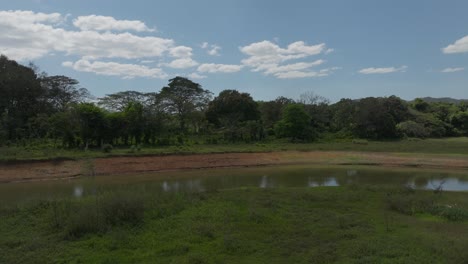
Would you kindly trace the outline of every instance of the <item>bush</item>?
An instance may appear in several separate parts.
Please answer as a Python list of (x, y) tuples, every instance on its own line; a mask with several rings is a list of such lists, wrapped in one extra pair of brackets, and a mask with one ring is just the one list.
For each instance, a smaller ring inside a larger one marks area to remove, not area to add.
[(398, 123), (397, 128), (398, 132), (402, 134), (408, 136), (406, 137), (424, 138), (428, 137), (430, 135), (430, 131), (426, 128), (425, 128), (423, 124), (417, 123), (413, 121), (404, 121), (406, 122)]
[(92, 233), (94, 234), (108, 231), (111, 227), (121, 225), (130, 225), (134, 226), (143, 222), (144, 216), (145, 205), (143, 196), (127, 193), (125, 194), (118, 193), (102, 197), (101, 199), (85, 199), (77, 202), (68, 207), (67, 212), (59, 215), (60, 219), (57, 220), (56, 213), (52, 207), (53, 223), (56, 227), (61, 227), (55, 223), (66, 222), (65, 229), (65, 234), (67, 238), (78, 238), (86, 234)]
[(454, 205), (437, 205), (432, 208), (432, 214), (440, 216), (450, 221), (464, 221), (468, 220), (468, 211), (458, 207)]
[(111, 144), (104, 144), (103, 146), (102, 144), (102, 148), (101, 146), (103, 152), (106, 153), (110, 153), (112, 151), (113, 147)]
[(128, 224), (135, 225), (140, 223), (143, 221), (144, 213), (144, 199), (135, 195), (129, 194), (124, 195), (114, 195), (104, 198), (101, 205), (104, 222), (108, 225), (115, 226), (113, 225)]
[(353, 139), (352, 142), (354, 144), (364, 145), (368, 145), (369, 142), (367, 140), (363, 139)]

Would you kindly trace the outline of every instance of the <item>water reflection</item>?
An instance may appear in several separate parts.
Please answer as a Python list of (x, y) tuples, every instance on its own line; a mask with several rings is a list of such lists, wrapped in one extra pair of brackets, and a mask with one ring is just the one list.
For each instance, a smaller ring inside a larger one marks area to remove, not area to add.
[(73, 196), (79, 198), (83, 196), (83, 187), (79, 185), (77, 186), (75, 186), (73, 192)]
[(283, 166), (279, 167), (227, 169), (158, 173), (154, 174), (132, 175), (97, 177), (90, 179), (85, 178), (67, 181), (36, 182), (12, 184), (0, 184), (0, 201), (45, 198), (64, 196), (70, 196), (79, 198), (88, 195), (92, 195), (102, 190), (126, 189), (132, 186), (158, 192), (199, 192), (232, 188), (241, 188), (248, 187), (263, 188), (337, 186), (353, 184), (362, 185), (376, 185), (409, 186), (418, 189), (426, 189), (433, 190), (440, 187), (445, 191), (468, 191), (468, 172), (449, 173), (441, 171), (433, 171), (382, 169), (352, 168), (348, 167), (334, 168), (318, 168), (302, 166)]
[(329, 186), (340, 186), (340, 185), (334, 177), (330, 177), (328, 178), (324, 181), (318, 181), (315, 179), (311, 177), (310, 176), (307, 185), (308, 187), (312, 187)]
[(261, 181), (259, 185), (260, 188), (264, 188), (271, 187), (269, 188), (273, 187), (272, 183), (271, 182), (269, 186), (268, 177), (267, 175), (263, 175)]

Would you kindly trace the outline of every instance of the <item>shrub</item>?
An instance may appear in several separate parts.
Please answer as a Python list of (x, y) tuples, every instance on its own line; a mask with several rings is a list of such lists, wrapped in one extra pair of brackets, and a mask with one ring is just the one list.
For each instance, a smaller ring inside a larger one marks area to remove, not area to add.
[(400, 123), (397, 125), (397, 129), (399, 133), (406, 135), (408, 137), (425, 138), (429, 136), (430, 135), (430, 131), (426, 128), (425, 128), (423, 124), (417, 123), (413, 121), (407, 121)]
[(364, 145), (368, 145), (369, 142), (367, 140), (363, 139), (353, 139), (352, 142), (354, 144)]
[(102, 148), (101, 146), (103, 152), (106, 153), (110, 153), (112, 151), (113, 147), (111, 144), (104, 144), (103, 146), (102, 144)]
[(128, 194), (123, 195), (114, 195), (107, 197), (103, 199), (101, 205), (103, 217), (104, 222), (108, 225), (115, 226), (113, 225), (128, 224), (135, 225), (140, 223), (143, 221), (144, 213), (144, 199), (136, 195)]

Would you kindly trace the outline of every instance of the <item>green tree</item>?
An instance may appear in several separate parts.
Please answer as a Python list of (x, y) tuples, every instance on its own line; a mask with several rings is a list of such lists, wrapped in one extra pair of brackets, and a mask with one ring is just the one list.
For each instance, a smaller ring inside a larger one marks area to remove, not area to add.
[(21, 130), (25, 129), (29, 119), (39, 113), (44, 112), (45, 106), (45, 91), (41, 85), (34, 70), (28, 67), (19, 64), (15, 61), (11, 60), (1, 54), (0, 59), (0, 113), (6, 115), (7, 122), (3, 122), (3, 129), (8, 139), (15, 139), (21, 136)]
[(259, 102), (259, 110), (261, 114), (261, 119), (264, 126), (270, 134), (272, 134), (274, 126), (282, 117), (282, 113), (285, 106), (289, 105), (294, 103), (294, 100), (284, 97), (279, 97), (274, 100), (265, 102)]
[(41, 85), (46, 91), (46, 99), (51, 108), (55, 111), (64, 111), (66, 107), (70, 104), (75, 103), (81, 103), (85, 101), (90, 98), (90, 94), (88, 90), (79, 86), (79, 82), (77, 80), (64, 76), (43, 76), (40, 80)]
[(93, 143), (100, 145), (102, 140), (104, 137), (104, 130), (107, 125), (106, 124), (105, 114), (103, 110), (97, 106), (91, 103), (82, 103), (75, 106), (79, 122), (80, 131), (80, 135), (83, 142), (85, 150), (88, 149), (88, 146)]
[(155, 95), (152, 93), (143, 93), (135, 91), (124, 91), (116, 93), (112, 94), (109, 94), (104, 97), (99, 98), (98, 106), (99, 105), (110, 111), (122, 111), (131, 103), (139, 103), (145, 105), (148, 100)]
[(161, 104), (168, 113), (176, 115), (179, 122), (179, 128), (182, 133), (186, 133), (186, 124), (190, 115), (197, 111), (204, 111), (211, 98), (211, 92), (207, 90), (202, 89), (201, 85), (183, 77), (176, 77), (169, 80), (168, 86), (162, 88), (159, 96)]
[(311, 126), (310, 121), (310, 117), (305, 110), (303, 105), (299, 104), (292, 104), (287, 106), (286, 106), (283, 112), (283, 117), (277, 124), (275, 128), (276, 135), (279, 137), (287, 137), (292, 139), (293, 141), (298, 139), (303, 140), (314, 139), (314, 132)]
[[(224, 129), (225, 133), (230, 140), (235, 140), (238, 138), (242, 138), (242, 134), (249, 134), (251, 139), (257, 139), (256, 133), (252, 133), (252, 129), (257, 126), (250, 122), (248, 125), (251, 129), (243, 129), (243, 127), (247, 125), (246, 121), (255, 121), (260, 119), (260, 113), (258, 109), (258, 105), (248, 93), (241, 93), (235, 90), (224, 90), (212, 101), (209, 104), (206, 114), (208, 121), (216, 125), (216, 127)], [(250, 132), (246, 133), (243, 133), (244, 130)]]

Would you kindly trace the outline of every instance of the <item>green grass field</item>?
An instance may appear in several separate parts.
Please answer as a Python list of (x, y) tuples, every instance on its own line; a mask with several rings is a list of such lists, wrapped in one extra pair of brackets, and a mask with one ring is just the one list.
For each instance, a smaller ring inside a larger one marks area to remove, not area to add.
[(81, 199), (38, 201), (16, 205), (2, 206), (0, 212), (0, 263), (465, 263), (468, 259), (468, 193), (454, 193), (444, 192), (440, 194), (429, 192), (368, 186), (267, 189), (254, 188), (225, 190), (206, 193), (153, 194), (149, 189), (129, 190), (106, 193)]
[(405, 153), (445, 154), (464, 155), (468, 154), (468, 138), (464, 137), (459, 138), (432, 139), (418, 140), (413, 139), (394, 141), (362, 141), (299, 143), (294, 144), (284, 141), (275, 141), (259, 143), (225, 144), (212, 145), (200, 144), (196, 144), (180, 146), (158, 147), (144, 146), (139, 150), (128, 148), (115, 148), (109, 153), (105, 153), (99, 149), (93, 149), (86, 151), (74, 149), (63, 149), (40, 146), (16, 147), (0, 147), (0, 161), (15, 160), (49, 159), (66, 158), (70, 159), (91, 158), (114, 156), (162, 155), (177, 154), (222, 153), (231, 152), (265, 152), (295, 150), (302, 151), (361, 151)]

